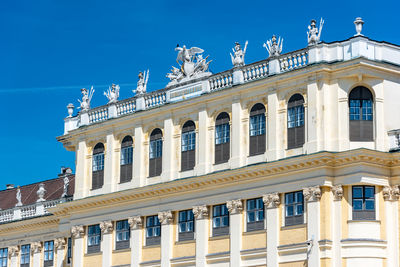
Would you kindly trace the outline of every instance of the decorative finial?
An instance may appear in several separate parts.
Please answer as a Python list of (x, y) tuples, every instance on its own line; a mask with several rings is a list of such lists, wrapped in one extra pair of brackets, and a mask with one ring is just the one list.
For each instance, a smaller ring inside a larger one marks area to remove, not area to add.
[(111, 87), (109, 87), (107, 92), (104, 92), (104, 94), (107, 98), (109, 100), (108, 104), (116, 103), (118, 100), (119, 95), (120, 87), (119, 85), (112, 84)]
[(67, 106), (68, 113), (68, 117), (71, 118), (73, 114), (75, 106), (74, 108), (74, 105), (71, 103), (70, 102)]
[(270, 58), (271, 57), (279, 56), (282, 51), (283, 42), (283, 38), (279, 37), (277, 41), (277, 39), (275, 35), (273, 35), (272, 38), (262, 45), (267, 49)]
[(16, 196), (17, 202), (16, 207), (22, 206), (23, 205), (21, 199), (21, 193), (20, 186), (18, 186), (17, 189)]
[(133, 90), (133, 93), (136, 93), (136, 95), (140, 96), (146, 93), (147, 88), (147, 84), (149, 76), (149, 71), (148, 69), (146, 73), (146, 71), (142, 72), (139, 72), (137, 86), (136, 90)]
[(82, 96), (82, 100), (77, 99), (80, 103), (80, 107), (79, 107), (83, 112), (87, 112), (90, 108), (90, 103), (93, 96), (95, 90), (93, 89), (93, 85), (90, 90), (89, 92), (86, 88), (82, 88), (81, 90)]
[(363, 34), (361, 34), (362, 29), (364, 22), (361, 17), (357, 17), (355, 21), (354, 22), (356, 30), (357, 33), (353, 36), (363, 36)]
[(44, 196), (46, 192), (45, 188), (44, 187), (44, 183), (40, 183), (39, 186), (39, 188), (37, 192), (38, 199), (37, 202), (41, 202), (45, 201)]
[(320, 42), (320, 38), (324, 22), (324, 21), (321, 17), (319, 28), (319, 30), (316, 26), (316, 20), (312, 19), (309, 26), (308, 27), (307, 35), (308, 41), (308, 45), (314, 45)]
[(239, 67), (244, 65), (244, 58), (246, 51), (248, 43), (246, 40), (244, 48), (242, 51), (241, 45), (237, 42), (235, 42), (235, 47), (232, 49), (234, 54), (230, 53), (231, 58), (233, 66), (235, 67)]

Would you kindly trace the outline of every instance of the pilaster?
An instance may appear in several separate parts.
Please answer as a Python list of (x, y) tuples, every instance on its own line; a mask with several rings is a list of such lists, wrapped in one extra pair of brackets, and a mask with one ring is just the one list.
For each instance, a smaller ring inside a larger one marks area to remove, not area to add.
[(105, 156), (104, 169), (104, 184), (103, 186), (104, 192), (109, 193), (115, 191), (115, 187), (117, 183), (116, 178), (114, 174), (115, 168), (115, 154), (114, 152), (116, 143), (115, 138), (113, 133), (109, 133), (106, 137), (107, 143)]
[(72, 266), (77, 267), (84, 267), (83, 264), (83, 258), (85, 250), (84, 238), (83, 238), (85, 233), (83, 225), (76, 225), (78, 226), (73, 226), (71, 229), (72, 239), (73, 237), (73, 251)]
[(242, 245), (242, 220), (241, 215), (243, 208), (242, 200), (238, 199), (234, 200), (227, 201), (227, 207), (230, 215), (229, 219), (230, 219), (230, 258), (230, 267), (241, 267), (241, 259), (240, 252)]
[(206, 256), (208, 252), (208, 239), (209, 235), (208, 228), (209, 221), (208, 219), (209, 215), (207, 205), (201, 205), (193, 207), (193, 212), (195, 220), (196, 248), (196, 266), (207, 266), (206, 261)]
[(8, 248), (8, 255), (10, 259), (10, 267), (18, 267), (19, 252), (20, 252), (19, 246), (12, 246)]
[(30, 244), (31, 250), (31, 252), (33, 256), (33, 266), (41, 266), (41, 259), (42, 243), (40, 242), (34, 242)]
[(83, 140), (79, 141), (78, 146), (76, 153), (76, 161), (75, 188), (74, 199), (80, 199), (86, 197), (88, 194), (88, 180), (86, 176), (87, 170), (87, 161), (86, 157), (87, 149), (86, 141)]
[(398, 258), (399, 250), (399, 232), (398, 227), (399, 223), (398, 216), (399, 215), (398, 210), (398, 202), (400, 194), (399, 185), (394, 185), (392, 186), (385, 186), (383, 190), (383, 195), (385, 203), (386, 229), (387, 237), (386, 235), (387, 243), (387, 267), (395, 267), (399, 266), (399, 256)]
[(278, 159), (277, 149), (281, 149), (279, 146), (279, 140), (278, 136), (280, 136), (279, 131), (279, 126), (278, 109), (279, 105), (277, 95), (275, 90), (268, 94), (268, 102), (267, 109), (268, 109), (266, 121), (267, 125), (267, 132), (266, 130), (267, 138), (267, 157), (268, 161), (273, 161)]
[(276, 192), (264, 195), (263, 196), (263, 200), (265, 208), (265, 212), (267, 233), (267, 266), (279, 266), (279, 257), (278, 252), (280, 227), (279, 226), (279, 210), (280, 200), (279, 193)]
[(134, 132), (134, 147), (133, 174), (133, 178), (132, 180), (135, 187), (144, 186), (146, 177), (145, 176), (145, 167), (146, 169), (145, 158), (149, 156), (144, 154), (144, 135), (142, 126), (136, 126)]
[(66, 238), (56, 238), (54, 241), (54, 247), (56, 252), (56, 256), (55, 267), (63, 267), (64, 265), (64, 261), (66, 242)]
[(198, 163), (195, 168), (197, 175), (203, 175), (209, 172), (210, 168), (210, 157), (211, 157), (209, 148), (212, 141), (208, 136), (209, 128), (209, 119), (207, 110), (204, 108), (199, 111), (198, 136), (198, 140), (196, 144), (196, 149), (198, 149)]
[(238, 168), (244, 166), (246, 160), (246, 156), (243, 139), (243, 131), (242, 114), (243, 110), (242, 109), (242, 105), (239, 98), (234, 98), (232, 104), (232, 120), (231, 139), (232, 137), (231, 144), (231, 152), (232, 150), (230, 162), (231, 168)]
[(342, 209), (341, 204), (343, 196), (343, 189), (342, 185), (335, 185), (332, 187), (333, 199), (333, 210), (332, 217), (331, 221), (333, 234), (332, 235), (333, 254), (332, 261), (332, 267), (342, 267), (341, 247), (342, 225), (342, 214), (341, 216)]
[(142, 257), (142, 230), (143, 220), (141, 216), (134, 216), (128, 218), (128, 222), (130, 226), (131, 232), (130, 244), (131, 250), (131, 266), (134, 267), (139, 267)]
[(173, 215), (171, 211), (165, 211), (163, 212), (159, 212), (158, 215), (161, 225), (161, 266), (166, 267), (170, 267), (171, 265), (170, 260), (172, 257), (173, 232)]
[(318, 141), (319, 143), (318, 134), (318, 128), (322, 127), (322, 125), (318, 125), (320, 113), (319, 112), (318, 97), (319, 93), (317, 84), (316, 77), (310, 77), (307, 87), (307, 104), (305, 107), (305, 114), (306, 138), (305, 142), (307, 147), (307, 153), (314, 153), (318, 151)]
[(162, 181), (168, 181), (173, 179), (173, 164), (176, 159), (174, 156), (174, 141), (173, 134), (174, 130), (172, 118), (168, 118), (164, 120), (164, 128), (163, 145), (162, 168)]
[(102, 233), (101, 250), (103, 254), (102, 257), (102, 266), (105, 267), (110, 267), (112, 263), (112, 251), (113, 243), (112, 241), (113, 225), (112, 221), (104, 221), (100, 223), (100, 228)]

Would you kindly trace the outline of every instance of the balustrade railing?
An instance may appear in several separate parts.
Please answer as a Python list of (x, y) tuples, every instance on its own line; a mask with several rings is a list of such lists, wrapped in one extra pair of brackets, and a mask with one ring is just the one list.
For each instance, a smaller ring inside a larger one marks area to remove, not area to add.
[(231, 70), (218, 74), (210, 77), (209, 80), (210, 91), (218, 90), (223, 88), (231, 86), (233, 82), (233, 75)]
[(32, 217), (36, 215), (36, 204), (32, 204), (34, 205), (25, 206), (21, 207), (21, 216), (23, 219), (28, 217)]
[(288, 71), (302, 67), (307, 65), (308, 63), (308, 50), (304, 49), (302, 50), (296, 51), (292, 53), (282, 55), (279, 59), (281, 72)]
[(132, 113), (136, 111), (136, 100), (135, 98), (131, 98), (126, 100), (121, 101), (116, 104), (117, 110), (117, 114), (118, 116), (121, 115)]
[(14, 214), (13, 209), (8, 210), (0, 211), (0, 223), (11, 221), (13, 220), (13, 216)]
[(265, 62), (259, 62), (252, 64), (244, 66), (242, 70), (244, 72), (243, 73), (244, 82), (246, 82), (261, 78), (268, 76), (268, 61), (263, 61)]
[(144, 96), (145, 102), (145, 106), (146, 108), (150, 108), (161, 105), (165, 103), (166, 103), (166, 91), (164, 90), (160, 91), (155, 91), (148, 94)]
[(96, 108), (92, 110), (89, 111), (89, 122), (92, 123), (93, 123), (106, 120), (108, 119), (108, 107), (106, 106), (101, 106), (103, 107)]

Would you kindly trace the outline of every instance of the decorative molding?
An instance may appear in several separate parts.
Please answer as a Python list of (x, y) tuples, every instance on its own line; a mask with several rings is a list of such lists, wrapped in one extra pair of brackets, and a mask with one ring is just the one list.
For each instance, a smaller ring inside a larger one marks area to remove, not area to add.
[(107, 234), (112, 233), (113, 229), (113, 224), (111, 220), (107, 220), (109, 221), (104, 221), (100, 222), (100, 227), (101, 231), (103, 234)]
[(339, 184), (340, 185), (335, 185), (332, 187), (332, 191), (334, 198), (335, 201), (341, 201), (343, 197), (343, 186)]
[(304, 188), (303, 191), (304, 198), (306, 202), (310, 202), (319, 201), (321, 197), (321, 191), (320, 186), (311, 186), (313, 187)]
[(172, 223), (173, 221), (173, 216), (172, 211), (162, 211), (164, 212), (159, 212), (158, 214), (158, 218), (160, 221), (162, 225), (167, 225)]
[(196, 220), (207, 219), (209, 215), (207, 206), (205, 205), (200, 205), (198, 206), (194, 206), (193, 209), (193, 213)]
[(18, 256), (20, 251), (19, 246), (10, 246), (8, 249), (8, 253), (9, 257), (16, 257)]
[(265, 207), (269, 209), (272, 208), (278, 208), (280, 204), (280, 197), (278, 192), (273, 192), (275, 193), (271, 193), (264, 195), (263, 196), (263, 200)]
[(237, 200), (233, 200), (227, 201), (227, 203), (226, 204), (230, 214), (240, 214), (243, 209), (243, 205), (242, 200), (238, 199)]
[(66, 244), (66, 238), (60, 237), (61, 238), (56, 238), (54, 241), (54, 247), (57, 249), (64, 249)]
[(385, 201), (398, 201), (399, 199), (400, 193), (399, 186), (397, 185), (394, 185), (390, 186), (386, 186), (384, 187), (382, 193), (383, 191), (383, 197)]
[(74, 238), (79, 238), (83, 237), (84, 233), (84, 226), (82, 225), (76, 225), (71, 228), (71, 233)]
[(133, 216), (128, 218), (128, 222), (130, 226), (131, 229), (141, 229), (143, 225), (143, 221), (142, 217), (138, 215), (139, 216)]
[(34, 242), (32, 242), (30, 246), (31, 246), (31, 252), (34, 253), (40, 253), (42, 249), (42, 243), (38, 241)]

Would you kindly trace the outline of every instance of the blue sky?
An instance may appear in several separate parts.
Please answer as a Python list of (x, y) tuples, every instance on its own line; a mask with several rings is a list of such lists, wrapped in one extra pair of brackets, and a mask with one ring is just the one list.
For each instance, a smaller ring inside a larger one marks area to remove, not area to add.
[(81, 88), (94, 85), (96, 91), (91, 106), (103, 105), (107, 102), (102, 93), (112, 83), (121, 84), (121, 98), (131, 97), (139, 70), (150, 69), (149, 90), (162, 89), (168, 82), (165, 75), (175, 63), (176, 54), (174, 50), (177, 44), (202, 47), (212, 60), (211, 71), (215, 73), (231, 68), (229, 53), (235, 42), (249, 42), (246, 58), (247, 63), (267, 58), (267, 52), (261, 45), (274, 34), (284, 37), (283, 53), (306, 47), (306, 28), (312, 18), (325, 18), (322, 40), (328, 42), (347, 39), (355, 33), (353, 22), (356, 16), (361, 16), (365, 22), (363, 33), (371, 39), (386, 41), (400, 45), (399, 14), (400, 5), (399, 1), (340, 1), (299, 1), (295, 2), (267, 1), (135, 1), (117, 0), (113, 1), (51, 0), (24, 1), (2, 0), (0, 4), (0, 96), (1, 100), (0, 133), (1, 150), (0, 155), (1, 180), (0, 189), (4, 189), (7, 182), (22, 185), (56, 177), (61, 166), (74, 166), (75, 153), (66, 151), (55, 138), (63, 133), (63, 119), (67, 114), (66, 105), (71, 102), (77, 107)]

